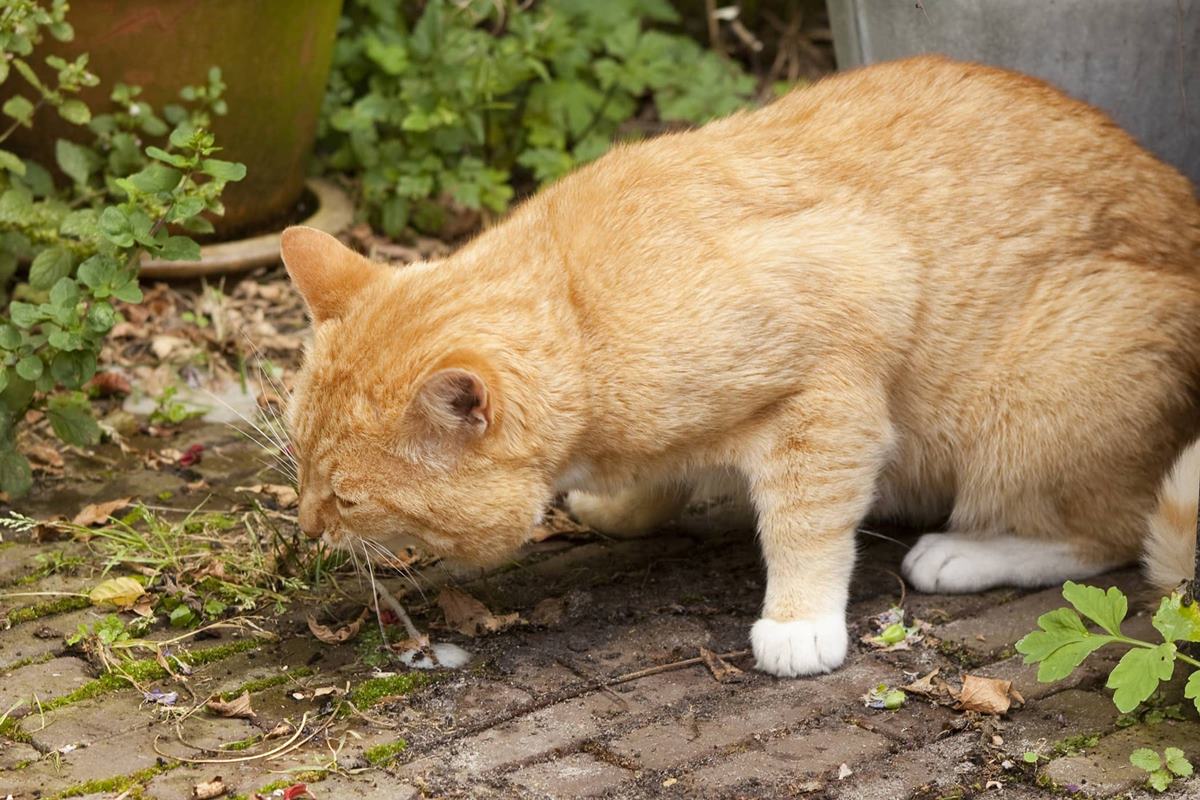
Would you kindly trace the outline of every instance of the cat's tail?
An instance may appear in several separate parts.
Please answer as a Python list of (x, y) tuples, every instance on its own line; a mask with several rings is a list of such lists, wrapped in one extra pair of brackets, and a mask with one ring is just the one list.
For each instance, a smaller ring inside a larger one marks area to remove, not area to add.
[(1200, 440), (1185, 449), (1165, 478), (1160, 489), (1157, 507), (1148, 519), (1148, 534), (1144, 542), (1142, 561), (1146, 577), (1155, 588), (1165, 593), (1177, 588), (1180, 583), (1193, 577), (1195, 567), (1198, 503), (1200, 499)]

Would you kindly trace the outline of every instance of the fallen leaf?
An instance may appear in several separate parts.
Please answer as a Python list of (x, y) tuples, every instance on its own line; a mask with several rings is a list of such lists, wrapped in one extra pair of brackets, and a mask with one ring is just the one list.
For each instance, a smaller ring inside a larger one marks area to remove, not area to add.
[(107, 522), (114, 512), (130, 505), (132, 501), (131, 497), (126, 497), (106, 502), (90, 504), (84, 507), (72, 520), (73, 524), (82, 527), (90, 527), (97, 524)]
[(149, 618), (153, 616), (153, 608), (154, 600), (149, 594), (142, 596), (129, 610), (141, 617), (145, 618)]
[(484, 604), (465, 592), (451, 587), (444, 587), (439, 594), (437, 601), (444, 614), (447, 627), (470, 637), (475, 637), (481, 634), (498, 632), (518, 622), (520, 618), (518, 613), (495, 616)]
[(940, 668), (935, 668), (927, 674), (908, 684), (900, 687), (904, 691), (912, 694), (916, 694), (937, 699), (949, 697), (951, 693), (948, 685), (939, 676)]
[(218, 699), (207, 701), (206, 708), (222, 717), (252, 719), (256, 717), (256, 713), (252, 710), (249, 692), (244, 692), (241, 696), (229, 701), (225, 701)]
[(237, 487), (236, 491), (262, 494), (272, 499), (279, 509), (291, 508), (297, 506), (299, 500), (297, 491), (292, 486), (273, 484), (257, 484), (251, 486)]
[(92, 589), (88, 596), (92, 604), (96, 606), (111, 605), (121, 610), (126, 610), (135, 606), (145, 593), (145, 587), (135, 579), (127, 576), (105, 580)]
[(131, 393), (132, 389), (129, 379), (120, 373), (113, 371), (105, 371), (96, 373), (85, 387), (92, 390), (100, 397), (110, 397), (116, 395), (127, 395)]
[(210, 781), (198, 783), (193, 788), (193, 794), (192, 796), (194, 800), (211, 800), (226, 795), (227, 789), (221, 777), (217, 776)]
[(320, 641), (327, 644), (340, 644), (351, 640), (357, 636), (368, 613), (368, 609), (364, 608), (357, 619), (334, 630), (317, 622), (314, 616), (310, 615), (307, 618), (308, 629)]
[(1011, 681), (970, 675), (964, 675), (962, 688), (957, 696), (959, 707), (963, 710), (989, 714), (1004, 714), (1010, 708), (1013, 698)]
[(35, 444), (22, 448), (23, 452), (29, 457), (33, 469), (47, 474), (56, 475), (61, 474), (65, 463), (60, 453), (53, 447), (47, 444)]
[(194, 443), (187, 448), (178, 458), (177, 463), (184, 468), (189, 468), (201, 462), (205, 448), (205, 445), (201, 443)]
[(294, 727), (287, 721), (281, 721), (263, 736), (264, 740), (283, 737), (290, 734), (294, 731)]
[(313, 797), (305, 784), (299, 783), (291, 786), (285, 789), (282, 796), (284, 800), (295, 800), (302, 797)]
[(742, 670), (726, 662), (715, 653), (701, 646), (699, 650), (701, 657), (716, 681), (723, 683), (739, 680), (745, 675)]

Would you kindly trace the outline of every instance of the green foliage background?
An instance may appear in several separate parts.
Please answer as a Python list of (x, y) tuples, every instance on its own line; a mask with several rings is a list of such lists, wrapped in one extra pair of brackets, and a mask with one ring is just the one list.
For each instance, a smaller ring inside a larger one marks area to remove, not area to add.
[(361, 176), (360, 204), (366, 216), (387, 235), (399, 236), (409, 227), (436, 234), (445, 227), (448, 207), (503, 212), (519, 190), (554, 180), (580, 164), (599, 157), (619, 138), (637, 135), (628, 122), (639, 117), (665, 123), (701, 123), (750, 103), (756, 82), (735, 63), (717, 55), (678, 31), (679, 15), (667, 0), (543, 0), (530, 4), (484, 0), (398, 4), (389, 0), (346, 0), (320, 134), (323, 168)]

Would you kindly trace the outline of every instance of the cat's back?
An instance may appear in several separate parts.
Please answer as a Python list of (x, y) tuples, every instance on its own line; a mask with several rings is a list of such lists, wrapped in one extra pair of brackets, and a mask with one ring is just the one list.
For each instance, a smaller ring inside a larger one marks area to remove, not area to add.
[(797, 177), (822, 194), (870, 203), (872, 210), (948, 229), (986, 219), (986, 230), (1034, 235), (1040, 230), (1061, 239), (1086, 238), (1101, 246), (1114, 236), (1151, 235), (1154, 249), (1167, 248), (1183, 259), (1200, 257), (1200, 208), (1189, 180), (1145, 150), (1104, 113), (1035, 78), (1005, 70), (933, 56), (922, 56), (842, 73), (794, 92), (764, 110), (720, 123), (710, 134), (730, 137), (741, 148), (766, 148), (773, 158), (801, 162)]

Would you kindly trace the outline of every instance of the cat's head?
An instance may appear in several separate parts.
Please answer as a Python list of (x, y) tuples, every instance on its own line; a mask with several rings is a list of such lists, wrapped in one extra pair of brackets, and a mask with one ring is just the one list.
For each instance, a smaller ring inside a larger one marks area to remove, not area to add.
[(281, 250), (288, 272), (307, 305), (315, 329), (287, 413), (300, 484), (300, 524), (305, 533), (341, 547), (354, 547), (359, 539), (370, 540), (395, 553), (408, 544), (467, 563), (495, 563), (527, 539), (551, 494), (550, 482), (529, 439), (528, 404), (521, 401), (521, 378), (483, 334), (455, 314), (454, 304), (468, 302), (439, 284), (434, 265), (409, 266), (400, 270), (370, 262), (330, 236), (310, 228), (290, 228), (282, 235)]

